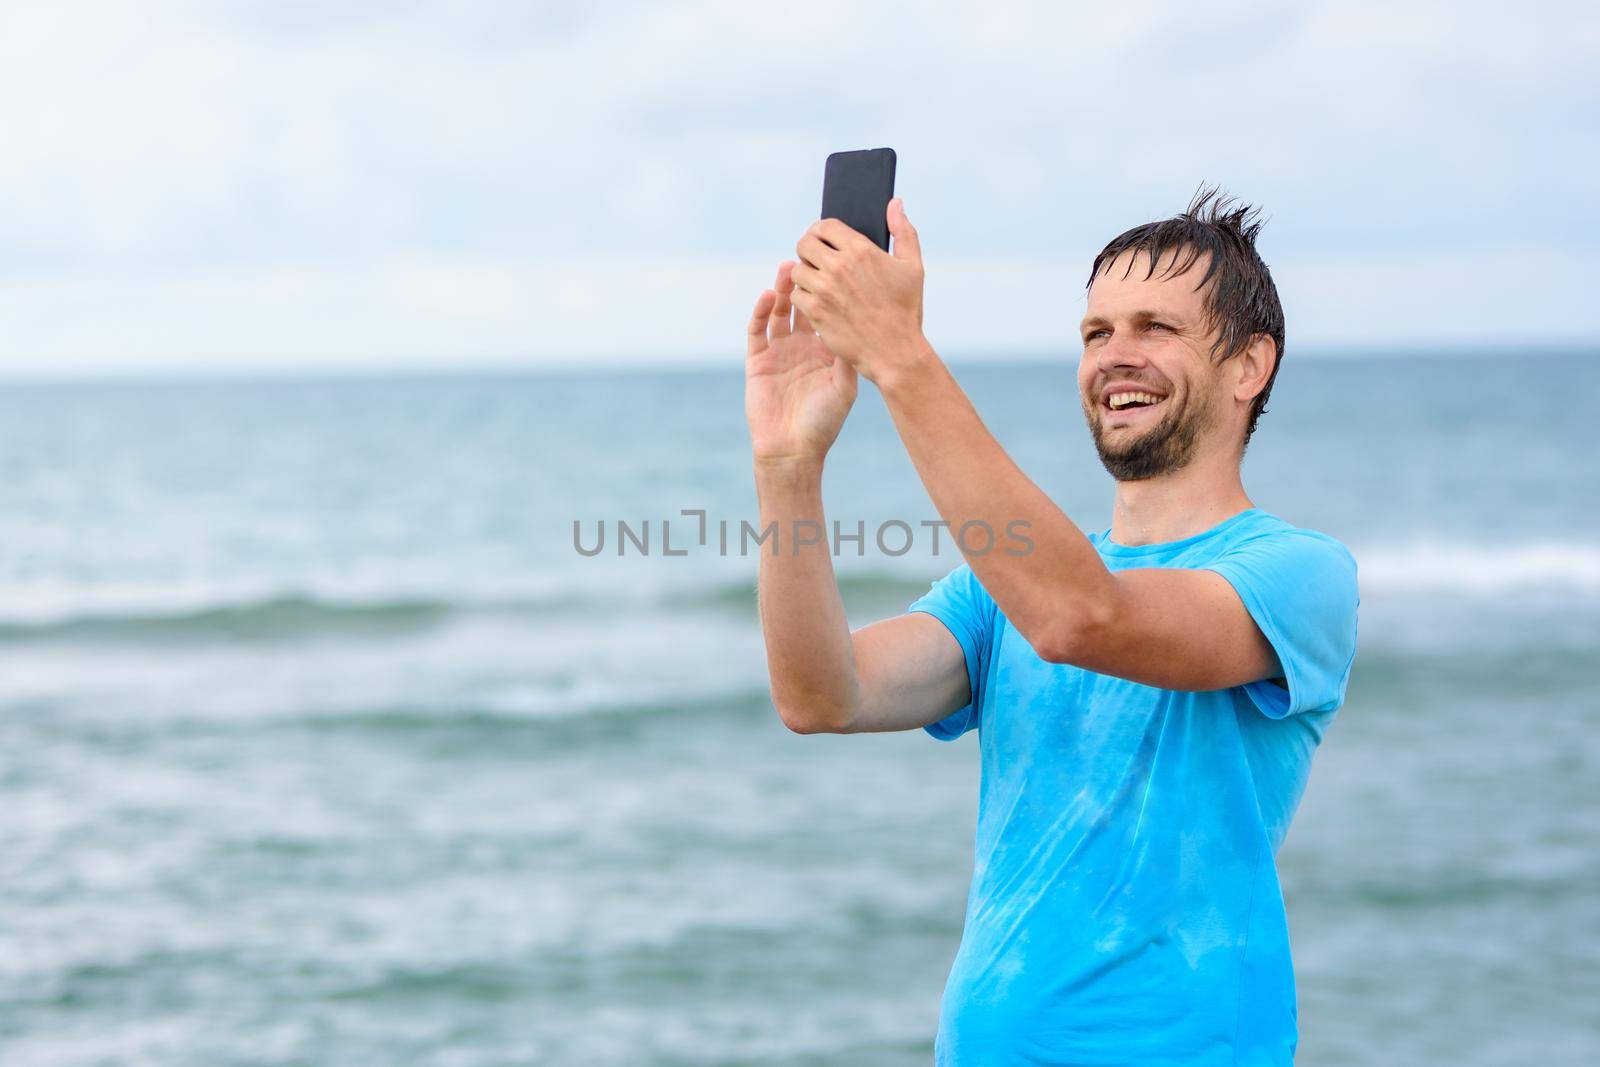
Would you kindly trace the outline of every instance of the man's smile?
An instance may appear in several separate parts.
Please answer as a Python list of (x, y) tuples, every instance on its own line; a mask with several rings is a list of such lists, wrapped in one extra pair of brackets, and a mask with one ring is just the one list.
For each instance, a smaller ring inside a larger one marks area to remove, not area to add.
[(1119, 383), (1108, 386), (1101, 392), (1100, 405), (1103, 418), (1109, 418), (1116, 423), (1133, 422), (1150, 417), (1162, 407), (1168, 398), (1166, 394), (1146, 385), (1135, 383)]

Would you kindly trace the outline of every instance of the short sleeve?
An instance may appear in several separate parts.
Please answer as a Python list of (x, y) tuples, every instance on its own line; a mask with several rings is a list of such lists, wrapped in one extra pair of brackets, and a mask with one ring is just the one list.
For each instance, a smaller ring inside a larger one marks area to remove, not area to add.
[(1356, 561), (1340, 542), (1313, 531), (1295, 528), (1248, 539), (1206, 567), (1227, 579), (1278, 656), (1287, 688), (1272, 680), (1260, 680), (1243, 687), (1262, 713), (1274, 719), (1305, 712), (1330, 712), (1342, 705), (1356, 648), (1359, 598)]
[(995, 603), (973, 573), (969, 565), (963, 564), (933, 584), (929, 592), (911, 604), (907, 612), (921, 612), (934, 616), (949, 630), (959, 643), (965, 656), (971, 699), (965, 707), (923, 728), (932, 736), (941, 740), (952, 741), (980, 725), (980, 711), (997, 612)]

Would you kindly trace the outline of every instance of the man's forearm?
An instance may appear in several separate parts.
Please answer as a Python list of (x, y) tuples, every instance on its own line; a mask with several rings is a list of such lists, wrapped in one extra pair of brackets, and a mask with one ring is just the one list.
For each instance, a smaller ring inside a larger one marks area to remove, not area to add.
[[(800, 732), (835, 731), (848, 726), (859, 695), (851, 634), (834, 574), (824, 520), (821, 490), (821, 460), (774, 464), (757, 461), (755, 472), (762, 530), (776, 527), (774, 548), (762, 548), (759, 569), (759, 610), (767, 654), (773, 701), (787, 726)], [(797, 530), (806, 531), (808, 544), (798, 544)]]
[[(974, 572), (1002, 612), (1042, 656), (1052, 659), (1105, 619), (1118, 589), (1086, 536), (1012, 460), (982, 422), (971, 403), (932, 348), (920, 339), (916, 351), (896, 363), (897, 369), (877, 382), (902, 440), (934, 504)], [(1008, 530), (1020, 531), (1032, 547), (1007, 539)]]

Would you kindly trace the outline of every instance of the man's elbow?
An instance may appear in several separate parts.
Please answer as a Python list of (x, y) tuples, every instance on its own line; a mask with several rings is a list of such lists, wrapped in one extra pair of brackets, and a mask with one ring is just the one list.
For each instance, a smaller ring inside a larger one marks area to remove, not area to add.
[(854, 717), (847, 708), (834, 707), (823, 701), (807, 701), (798, 703), (784, 703), (776, 705), (779, 716), (785, 727), (796, 734), (841, 733), (850, 732)]
[(1030, 643), (1039, 657), (1049, 663), (1077, 665), (1094, 658), (1095, 650), (1103, 645), (1107, 635), (1113, 631), (1116, 625), (1113, 611), (1105, 606), (1091, 605), (1080, 605), (1070, 613), (1063, 613), (1030, 637)]

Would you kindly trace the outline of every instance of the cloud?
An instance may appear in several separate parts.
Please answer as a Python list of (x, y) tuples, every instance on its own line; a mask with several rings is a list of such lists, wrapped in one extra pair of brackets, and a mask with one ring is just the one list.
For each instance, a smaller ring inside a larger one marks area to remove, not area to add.
[[(373, 365), (421, 360), (532, 361), (609, 353), (677, 359), (725, 352), (756, 293), (815, 212), (822, 158), (833, 149), (892, 143), (901, 153), (901, 186), (930, 254), (929, 323), (935, 342), (969, 349), (1052, 348), (1062, 337), (1054, 307), (1078, 298), (1086, 257), (1125, 225), (1173, 212), (1203, 178), (1265, 204), (1272, 216), (1262, 246), (1290, 305), (1291, 335), (1328, 344), (1416, 343), (1461, 337), (1574, 339), (1600, 335), (1594, 302), (1530, 279), (1600, 265), (1593, 78), (1600, 14), (1585, 5), (1315, 5), (1134, 3), (1079, 11), (1057, 4), (814, 5), (410, 3), (60, 3), (0, 9), (0, 373), (163, 366)], [(1510, 285), (1521, 321), (1498, 315)]]

